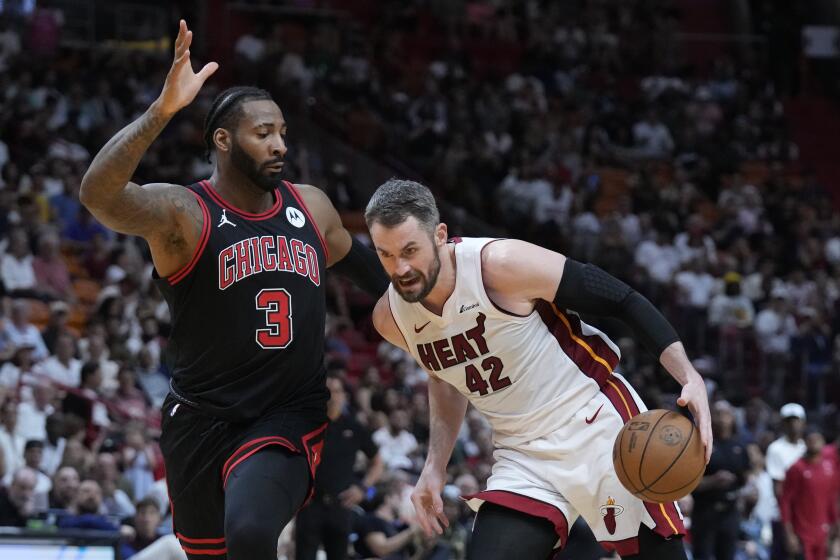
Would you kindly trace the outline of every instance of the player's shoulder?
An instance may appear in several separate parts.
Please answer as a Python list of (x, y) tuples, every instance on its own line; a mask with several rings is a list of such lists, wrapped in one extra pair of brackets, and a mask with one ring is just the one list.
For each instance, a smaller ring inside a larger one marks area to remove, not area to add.
[(332, 204), (327, 194), (321, 189), (313, 185), (307, 184), (301, 184), (288, 182), (289, 188), (294, 189), (307, 205), (309, 207), (316, 207), (315, 208), (327, 206), (331, 208)]
[(388, 328), (394, 321), (391, 313), (388, 290), (377, 300), (372, 313), (372, 320), (375, 328), (381, 333), (383, 328)]

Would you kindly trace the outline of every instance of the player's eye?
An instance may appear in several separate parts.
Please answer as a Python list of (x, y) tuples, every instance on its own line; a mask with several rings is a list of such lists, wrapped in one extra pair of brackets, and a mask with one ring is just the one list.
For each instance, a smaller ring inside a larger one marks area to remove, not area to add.
[(257, 136), (262, 139), (266, 138), (270, 135), (269, 134), (264, 132), (261, 132), (257, 133)]

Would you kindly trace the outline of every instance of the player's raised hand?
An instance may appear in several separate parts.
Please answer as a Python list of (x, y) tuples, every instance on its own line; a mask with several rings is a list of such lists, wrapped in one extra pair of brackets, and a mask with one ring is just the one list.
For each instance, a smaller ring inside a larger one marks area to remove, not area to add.
[(208, 62), (197, 74), (193, 70), (190, 59), (190, 47), (192, 39), (192, 33), (184, 20), (180, 20), (178, 35), (175, 42), (174, 59), (161, 93), (157, 101), (159, 109), (167, 114), (173, 114), (191, 103), (206, 80), (218, 69), (219, 65), (215, 62)]
[(706, 388), (702, 380), (698, 375), (695, 380), (690, 381), (684, 385), (680, 396), (677, 401), (677, 404), (682, 407), (687, 406), (693, 415), (694, 421), (698, 428), (701, 440), (705, 448), (705, 463), (709, 463), (712, 451), (713, 439), (711, 424), (711, 418)]
[(429, 538), (434, 534), (442, 534), (445, 527), (450, 524), (444, 512), (442, 494), (445, 482), (445, 474), (441, 474), (436, 469), (424, 468), (412, 493), (411, 497), (417, 516), (417, 522)]

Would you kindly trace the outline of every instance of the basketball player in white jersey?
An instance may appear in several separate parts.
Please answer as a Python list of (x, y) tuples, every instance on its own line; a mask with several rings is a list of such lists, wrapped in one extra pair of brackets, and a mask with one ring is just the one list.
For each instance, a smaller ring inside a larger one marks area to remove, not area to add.
[(519, 558), (540, 560), (565, 544), (570, 526), (580, 514), (603, 546), (627, 559), (685, 559), (682, 517), (675, 504), (646, 503), (630, 494), (620, 483), (614, 471), (611, 454), (615, 437), (627, 419), (646, 409), (638, 395), (615, 370), (620, 351), (603, 333), (583, 323), (575, 312), (614, 316), (625, 321), (683, 387), (678, 403), (691, 409), (709, 459), (712, 443), (709, 407), (703, 380), (690, 363), (673, 328), (645, 297), (600, 269), (523, 241), (468, 238), (447, 241), (447, 226), (441, 223), (433, 196), (427, 188), (413, 181), (390, 180), (377, 189), (364, 214), (377, 252), (392, 284), (374, 308), (374, 324), (385, 339), (411, 353), (429, 374), (431, 427), (429, 455), (412, 496), (419, 522), (429, 535), (447, 524), (440, 495), (446, 482), (446, 468), (469, 401), (486, 416), (494, 429), (494, 466), (485, 491), (468, 497), (470, 506), (478, 511), (468, 558), (486, 560)]

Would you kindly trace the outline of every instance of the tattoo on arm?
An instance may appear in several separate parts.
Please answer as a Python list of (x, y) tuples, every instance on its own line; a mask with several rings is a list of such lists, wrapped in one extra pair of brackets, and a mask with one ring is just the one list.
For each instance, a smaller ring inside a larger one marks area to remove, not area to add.
[(117, 133), (98, 153), (91, 164), (82, 181), (80, 197), (85, 205), (94, 209), (107, 204), (110, 198), (119, 194), (130, 180), (144, 153), (167, 124), (171, 117), (160, 112), (154, 103), (144, 114)]

